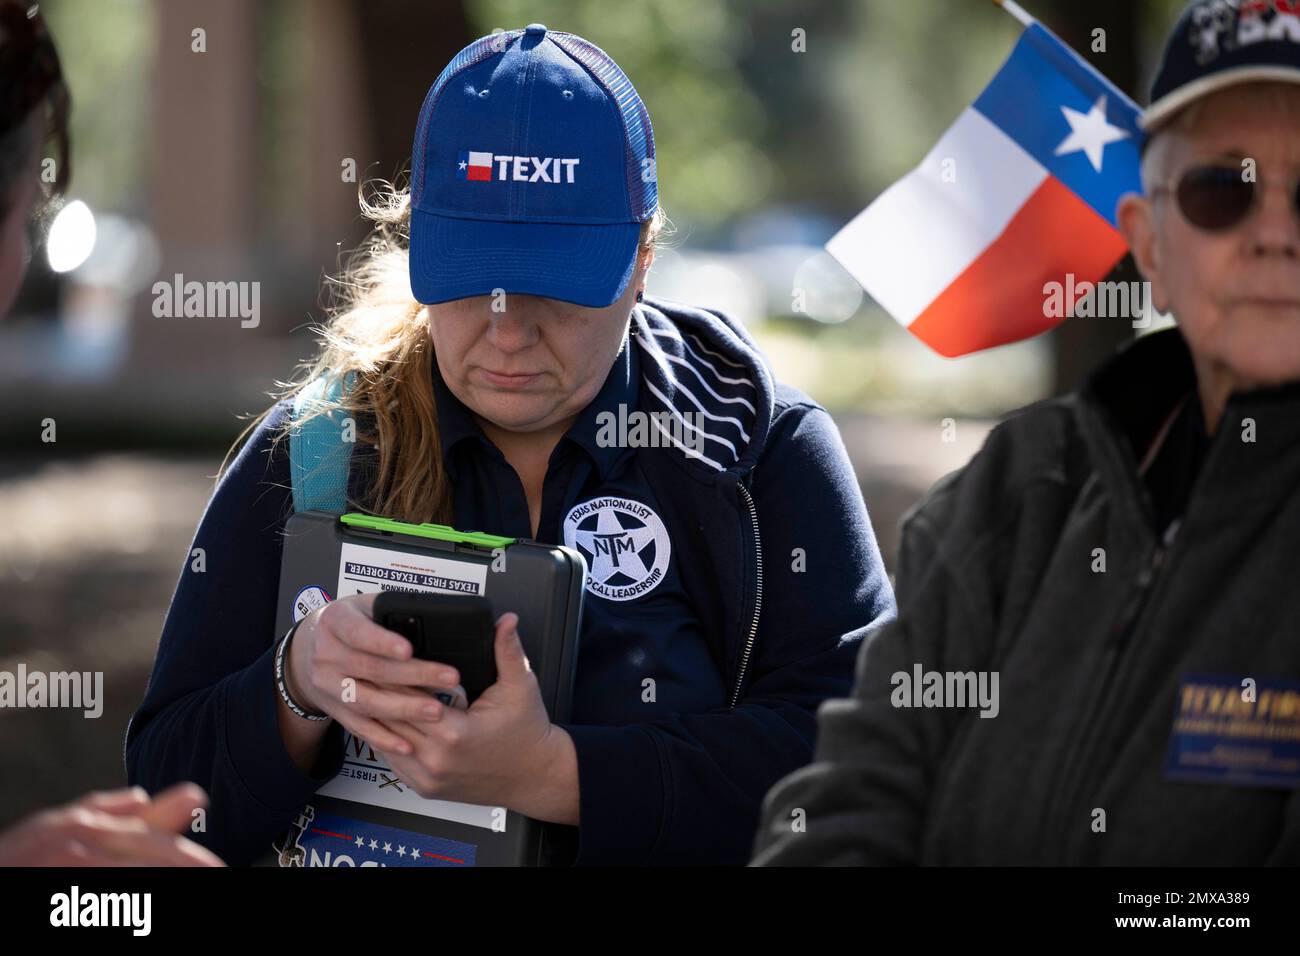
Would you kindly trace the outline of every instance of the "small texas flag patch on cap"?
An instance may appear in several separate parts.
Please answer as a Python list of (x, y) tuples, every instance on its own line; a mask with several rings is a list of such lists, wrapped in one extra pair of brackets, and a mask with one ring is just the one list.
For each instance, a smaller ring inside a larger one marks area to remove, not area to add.
[(474, 181), (487, 181), (491, 180), (492, 152), (459, 151), (458, 173), (459, 179)]

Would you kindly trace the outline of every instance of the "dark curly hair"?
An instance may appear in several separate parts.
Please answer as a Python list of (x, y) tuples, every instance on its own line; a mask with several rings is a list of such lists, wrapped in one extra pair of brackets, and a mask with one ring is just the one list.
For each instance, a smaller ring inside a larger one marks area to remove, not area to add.
[(15, 186), (36, 151), (52, 140), (55, 150), (55, 178), (46, 191), (46, 196), (63, 193), (71, 173), (67, 125), (70, 101), (56, 49), (36, 6), (10, 0), (0, 0), (0, 218), (7, 215), (14, 200)]

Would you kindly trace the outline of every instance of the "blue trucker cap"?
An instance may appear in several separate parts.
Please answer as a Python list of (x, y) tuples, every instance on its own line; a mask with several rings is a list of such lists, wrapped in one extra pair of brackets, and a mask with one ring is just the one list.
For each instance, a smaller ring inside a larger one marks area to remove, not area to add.
[(634, 272), (641, 225), (653, 216), (658, 202), (653, 134), (648, 113), (628, 78), (607, 54), (583, 38), (532, 23), (524, 29), (488, 35), (461, 49), (432, 85), (421, 108), (413, 147), (409, 269), (413, 297), (428, 304), (503, 291), (544, 296), (596, 308), (610, 305), (624, 293)]

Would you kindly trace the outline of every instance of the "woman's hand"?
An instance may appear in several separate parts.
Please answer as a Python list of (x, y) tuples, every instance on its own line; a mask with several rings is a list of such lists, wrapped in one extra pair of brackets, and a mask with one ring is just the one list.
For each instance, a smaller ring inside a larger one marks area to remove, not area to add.
[(447, 708), (419, 687), (454, 687), (460, 682), (456, 668), (415, 658), (409, 640), (375, 623), (371, 617), (375, 593), (342, 597), (315, 611), (301, 622), (290, 643), (285, 675), (290, 695), (306, 709), (327, 713), (354, 734), (378, 749), (397, 754), (411, 754), (413, 746), (389, 726), (410, 721), (438, 721)]
[[(543, 819), (576, 822), (576, 762), (568, 735), (550, 722), (535, 674), (531, 671), (517, 632), (518, 616), (508, 612), (497, 620), (494, 646), (498, 678), (465, 712), (449, 708), (433, 719), (382, 718), (387, 732), (408, 741), (415, 751), (410, 755), (366, 738), (380, 751), (403, 781), (421, 796), (509, 808)], [(549, 801), (573, 810), (542, 811), (535, 797), (537, 789), (550, 789)]]
[(72, 803), (37, 813), (0, 834), (0, 866), (156, 866), (219, 867), (225, 865), (212, 852), (179, 834), (191, 825), (194, 810), (206, 806), (208, 797), (196, 784), (184, 783), (169, 788), (151, 799), (141, 787), (92, 793)]

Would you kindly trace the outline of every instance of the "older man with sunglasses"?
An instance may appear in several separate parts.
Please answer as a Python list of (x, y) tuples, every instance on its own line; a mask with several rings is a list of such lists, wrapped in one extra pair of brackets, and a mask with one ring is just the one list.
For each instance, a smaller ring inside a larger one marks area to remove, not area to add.
[[(782, 780), (768, 795), (756, 844), (756, 863), (1231, 864), (1300, 864), (1300, 235), (1300, 6), (1289, 0), (1193, 3), (1176, 25), (1153, 89), (1143, 170), (1146, 196), (1126, 196), (1117, 217), (1158, 309), (1174, 314), (1178, 328), (1144, 336), (1094, 373), (1078, 393), (1040, 404), (1002, 423), (968, 466), (940, 483), (907, 519), (897, 581), (899, 617), (863, 646), (852, 698), (822, 705), (815, 763)], [(973, 686), (996, 688), (996, 706), (977, 710)]]

